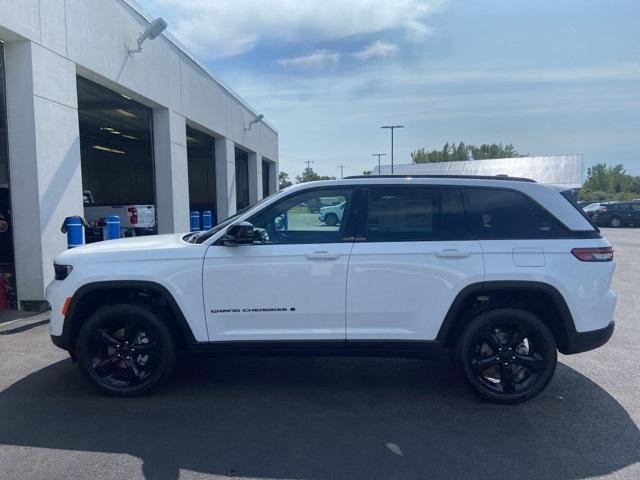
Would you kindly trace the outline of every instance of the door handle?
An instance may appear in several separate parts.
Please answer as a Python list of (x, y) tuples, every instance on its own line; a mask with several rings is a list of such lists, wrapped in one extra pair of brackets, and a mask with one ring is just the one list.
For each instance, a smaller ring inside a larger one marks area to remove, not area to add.
[(310, 260), (331, 260), (339, 258), (340, 254), (336, 252), (322, 251), (318, 251), (314, 252), (305, 254), (306, 258)]
[(466, 258), (470, 256), (472, 252), (468, 251), (455, 249), (446, 249), (440, 250), (435, 252), (435, 255), (442, 258)]

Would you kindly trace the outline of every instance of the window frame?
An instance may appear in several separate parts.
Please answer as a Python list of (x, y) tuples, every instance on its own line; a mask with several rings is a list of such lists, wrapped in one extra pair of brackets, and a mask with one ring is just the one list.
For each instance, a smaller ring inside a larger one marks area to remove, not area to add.
[[(319, 186), (296, 191), (283, 197), (275, 202), (269, 204), (244, 220), (253, 224), (255, 217), (264, 214), (266, 210), (276, 208), (283, 203), (298, 195), (303, 195), (318, 191), (342, 191), (351, 190), (351, 200), (346, 207), (346, 211), (343, 215), (343, 222), (341, 222), (341, 230), (337, 231), (341, 234), (341, 238), (336, 241), (295, 242), (257, 243), (250, 244), (247, 246), (265, 246), (288, 245), (307, 245), (337, 243), (354, 243), (354, 238), (355, 224), (357, 212), (359, 211), (358, 204), (360, 200), (358, 185), (332, 185), (330, 186)], [(222, 244), (222, 237), (214, 244)]]

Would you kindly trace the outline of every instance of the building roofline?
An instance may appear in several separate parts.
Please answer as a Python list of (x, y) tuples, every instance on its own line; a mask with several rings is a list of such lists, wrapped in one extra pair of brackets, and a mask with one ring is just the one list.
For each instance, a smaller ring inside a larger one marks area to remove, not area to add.
[[(252, 107), (238, 94), (200, 61), (197, 58), (194, 54), (190, 52), (186, 46), (166, 29), (161, 35), (166, 39), (204, 73), (219, 85), (235, 100), (257, 117), (260, 114)], [(117, 0), (147, 22), (151, 22), (153, 19), (136, 0)], [(276, 134), (280, 132), (266, 120), (262, 118), (263, 123)]]

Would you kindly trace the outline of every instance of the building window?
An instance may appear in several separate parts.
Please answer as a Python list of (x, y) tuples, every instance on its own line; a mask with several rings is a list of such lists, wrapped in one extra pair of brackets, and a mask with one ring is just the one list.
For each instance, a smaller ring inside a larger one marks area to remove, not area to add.
[(186, 136), (187, 134), (187, 148), (189, 189), (190, 210), (202, 212), (207, 210), (211, 211), (216, 219), (216, 187), (215, 164), (215, 140), (214, 138), (187, 125)]
[(235, 163), (236, 185), (236, 209), (240, 210), (249, 206), (249, 178), (248, 157), (248, 153), (236, 148), (235, 151)]
[(268, 161), (262, 160), (262, 184), (263, 198), (268, 196), (271, 194), (269, 181), (270, 173), (270, 164)]

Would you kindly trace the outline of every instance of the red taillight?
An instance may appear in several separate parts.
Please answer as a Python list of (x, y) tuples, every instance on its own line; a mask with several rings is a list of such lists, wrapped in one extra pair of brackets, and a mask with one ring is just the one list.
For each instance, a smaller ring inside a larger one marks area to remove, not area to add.
[(131, 224), (134, 225), (138, 223), (138, 217), (137, 208), (133, 207), (129, 207), (131, 208), (128, 208), (129, 219)]
[(571, 250), (571, 253), (577, 258), (582, 261), (591, 262), (603, 262), (612, 261), (613, 257), (614, 251), (612, 247), (594, 247), (590, 248), (575, 248)]

